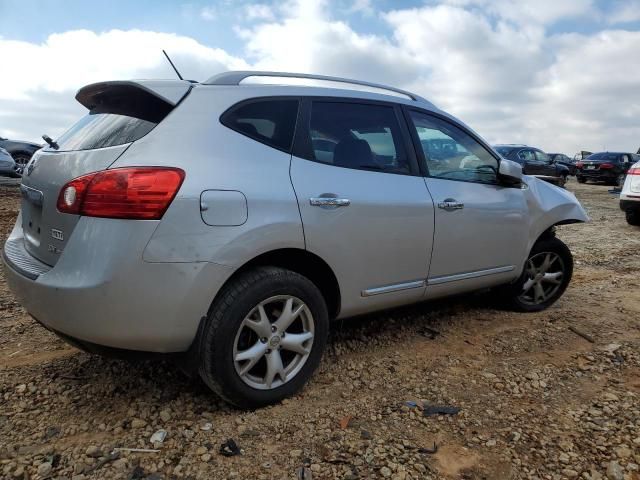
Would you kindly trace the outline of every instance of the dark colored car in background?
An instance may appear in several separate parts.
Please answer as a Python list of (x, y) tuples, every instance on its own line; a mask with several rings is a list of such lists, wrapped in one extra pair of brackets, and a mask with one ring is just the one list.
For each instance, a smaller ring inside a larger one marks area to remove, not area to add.
[(582, 161), (576, 162), (577, 171), (576, 176), (578, 183), (584, 183), (588, 180), (604, 182), (621, 187), (623, 185), (626, 173), (632, 165), (640, 159), (639, 155), (631, 153), (617, 152), (599, 152), (591, 155)]
[(11, 140), (1, 137), (0, 138), (0, 147), (5, 149), (13, 158), (16, 164), (16, 169), (17, 173), (21, 174), (24, 168), (31, 158), (34, 153), (43, 146), (32, 142)]
[(577, 168), (575, 164), (577, 162), (566, 155), (561, 153), (548, 153), (549, 156), (553, 162), (566, 166), (569, 170), (569, 175), (575, 175), (577, 171)]
[(513, 144), (494, 145), (495, 150), (504, 158), (518, 162), (523, 166), (523, 173), (527, 175), (533, 175), (547, 177), (553, 177), (556, 179), (553, 183), (564, 186), (570, 173), (569, 168), (562, 164), (554, 162), (546, 153), (539, 149), (525, 145)]

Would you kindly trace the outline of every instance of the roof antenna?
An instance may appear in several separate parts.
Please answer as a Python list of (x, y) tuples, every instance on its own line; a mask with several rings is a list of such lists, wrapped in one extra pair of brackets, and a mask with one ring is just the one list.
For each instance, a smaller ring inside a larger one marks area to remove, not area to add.
[(180, 80), (184, 80), (183, 78), (168, 55), (164, 49), (162, 51), (165, 56), (177, 75)]

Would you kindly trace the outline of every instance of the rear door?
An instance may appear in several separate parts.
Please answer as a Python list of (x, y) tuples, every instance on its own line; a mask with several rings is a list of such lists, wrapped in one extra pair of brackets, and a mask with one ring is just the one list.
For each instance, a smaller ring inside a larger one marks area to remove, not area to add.
[[(435, 234), (426, 293), (429, 298), (456, 293), (507, 282), (515, 277), (525, 258), (527, 242), (527, 205), (521, 188), (511, 188), (500, 185), (497, 177), (498, 159), (477, 137), (446, 119), (427, 112), (415, 109), (407, 109), (407, 115), (412, 125), (412, 133), (425, 176), (425, 181), (435, 205)], [(431, 157), (425, 143), (434, 138), (444, 139), (455, 145), (456, 156), (452, 157), (445, 163)]]
[(291, 166), (291, 177), (298, 199), (307, 249), (323, 258), (335, 272), (340, 286), (342, 305), (341, 316), (363, 313), (380, 307), (411, 302), (423, 298), (433, 239), (434, 213), (433, 204), (417, 166), (400, 110), (392, 104), (354, 100), (316, 98), (306, 100), (299, 119), (295, 150)]
[(528, 175), (538, 174), (538, 167), (533, 150), (529, 149), (521, 149), (517, 154), (517, 156), (523, 166), (523, 172)]
[(55, 265), (80, 217), (57, 212), (57, 200), (62, 186), (76, 177), (108, 168), (131, 144), (151, 131), (173, 108), (175, 103), (187, 93), (190, 87), (179, 82), (174, 86), (156, 82), (149, 86), (130, 82), (108, 82), (87, 86), (79, 91), (76, 97), (90, 111), (56, 141), (56, 148), (50, 147), (42, 149), (34, 155), (23, 173), (21, 189), (22, 196), (21, 217), (25, 248), (32, 256), (49, 265)]

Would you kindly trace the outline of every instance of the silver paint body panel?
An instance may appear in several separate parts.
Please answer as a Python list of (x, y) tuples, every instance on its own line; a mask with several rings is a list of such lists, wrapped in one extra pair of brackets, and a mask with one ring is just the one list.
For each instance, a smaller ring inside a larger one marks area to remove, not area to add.
[[(340, 318), (507, 282), (519, 277), (528, 251), (541, 233), (558, 222), (588, 220), (584, 211), (573, 195), (548, 183), (524, 176), (528, 188), (520, 189), (336, 167), (299, 158), (257, 142), (220, 124), (220, 113), (244, 99), (266, 96), (324, 96), (374, 100), (419, 107), (461, 123), (427, 102), (368, 92), (317, 87), (260, 85), (197, 85), (153, 131), (132, 144), (81, 152), (41, 151), (31, 176), (24, 179), (25, 185), (43, 192), (45, 202), (40, 210), (25, 204), (10, 238), (13, 245), (4, 255), (19, 255), (21, 263), (30, 269), (26, 251), (40, 268), (37, 278), (31, 280), (8, 265), (5, 269), (10, 287), (27, 310), (47, 327), (88, 342), (114, 347), (157, 352), (185, 351), (195, 338), (201, 317), (206, 315), (214, 297), (233, 273), (260, 254), (286, 248), (310, 251), (328, 263), (338, 281), (341, 299)], [(97, 170), (128, 166), (168, 166), (184, 168), (187, 177), (161, 221), (134, 221), (82, 217), (57, 213), (55, 201), (62, 185), (74, 177)], [(166, 99), (177, 100), (187, 85), (146, 82), (142, 85)], [(62, 253), (47, 252), (43, 235), (53, 229), (63, 232), (63, 240), (51, 239)], [(450, 197), (464, 204), (464, 209), (447, 211), (435, 205)], [(338, 205), (312, 205), (310, 199), (328, 196), (349, 201)], [(24, 249), (14, 249), (15, 242), (23, 242)], [(39, 238), (30, 230), (40, 226)], [(25, 216), (33, 223), (25, 230)], [(215, 210), (225, 203), (229, 211)]]

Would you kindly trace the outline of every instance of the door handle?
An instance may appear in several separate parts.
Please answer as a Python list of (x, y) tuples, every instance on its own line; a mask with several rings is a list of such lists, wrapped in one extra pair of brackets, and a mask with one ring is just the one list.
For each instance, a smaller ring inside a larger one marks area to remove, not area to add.
[(311, 197), (310, 200), (310, 205), (314, 206), (327, 207), (340, 207), (349, 206), (351, 202), (350, 200), (345, 198), (323, 197)]
[(459, 202), (454, 199), (448, 198), (443, 201), (438, 203), (438, 207), (445, 210), (450, 211), (463, 209), (464, 207), (464, 203)]

